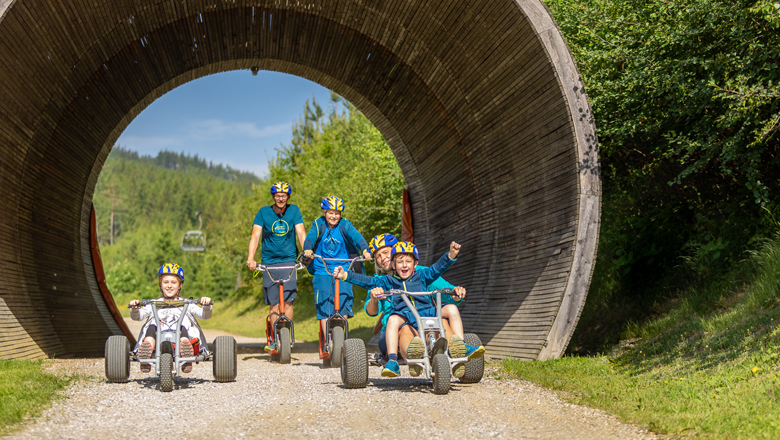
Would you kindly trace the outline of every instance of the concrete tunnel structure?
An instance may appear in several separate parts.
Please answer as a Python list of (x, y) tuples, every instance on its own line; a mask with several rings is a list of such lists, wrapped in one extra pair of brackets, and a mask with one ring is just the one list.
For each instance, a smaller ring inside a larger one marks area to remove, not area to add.
[(112, 299), (105, 292), (98, 252), (93, 248), (90, 224), (93, 192), (103, 164), (120, 133), (149, 104), (173, 88), (206, 75), (237, 69), (272, 70), (300, 76), (336, 91), (358, 107), (385, 136), (400, 165), (410, 191), (416, 240), (424, 264), (431, 264), (455, 239), (464, 245), (461, 258), (446, 275), (449, 281), (467, 286), (470, 295), (462, 310), (466, 328), (479, 334), (492, 358), (545, 359), (560, 356), (565, 350), (584, 304), (596, 256), (600, 216), (600, 176), (594, 121), (575, 62), (547, 8), (538, 0), (476, 0), (423, 2), (395, 0), (0, 0), (0, 358), (101, 356), (107, 336), (124, 332)]

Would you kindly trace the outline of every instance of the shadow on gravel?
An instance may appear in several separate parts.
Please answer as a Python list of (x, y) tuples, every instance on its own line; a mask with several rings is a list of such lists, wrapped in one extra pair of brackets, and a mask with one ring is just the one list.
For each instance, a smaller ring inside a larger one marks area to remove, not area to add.
[[(200, 378), (178, 377), (174, 377), (174, 390), (191, 388), (191, 386), (214, 382), (213, 380)], [(152, 389), (160, 391), (160, 383), (158, 378), (154, 377), (145, 377), (147, 378), (131, 379), (127, 383), (135, 383), (147, 389)]]
[[(386, 392), (421, 393), (433, 394), (433, 388), (431, 380), (416, 378), (375, 378), (369, 379), (367, 387), (377, 388), (381, 391)], [(452, 382), (450, 386), (450, 393), (461, 391), (460, 383)], [(347, 389), (343, 384), (339, 384), (338, 387), (345, 390)]]

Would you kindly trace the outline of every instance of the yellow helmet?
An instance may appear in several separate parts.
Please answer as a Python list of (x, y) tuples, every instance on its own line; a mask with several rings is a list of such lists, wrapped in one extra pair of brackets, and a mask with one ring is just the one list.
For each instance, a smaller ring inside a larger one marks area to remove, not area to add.
[(340, 212), (344, 212), (344, 204), (343, 200), (335, 196), (327, 196), (322, 200), (321, 204), (321, 208), (327, 210), (336, 210)]
[(395, 258), (395, 254), (412, 254), (415, 260), (419, 260), (419, 255), (417, 247), (411, 242), (399, 242), (393, 245), (391, 252), (391, 258)]
[(291, 193), (291, 189), (290, 185), (282, 181), (281, 181), (274, 183), (271, 187), (270, 191), (273, 196), (277, 193), (284, 193), (290, 195)]
[(182, 268), (178, 264), (172, 263), (167, 263), (160, 267), (158, 274), (158, 279), (164, 275), (172, 274), (178, 276), (183, 284), (184, 280), (184, 273)]
[(380, 248), (387, 246), (392, 246), (399, 242), (396, 237), (391, 234), (387, 233), (378, 235), (372, 238), (368, 245), (370, 250), (372, 254), (376, 253)]

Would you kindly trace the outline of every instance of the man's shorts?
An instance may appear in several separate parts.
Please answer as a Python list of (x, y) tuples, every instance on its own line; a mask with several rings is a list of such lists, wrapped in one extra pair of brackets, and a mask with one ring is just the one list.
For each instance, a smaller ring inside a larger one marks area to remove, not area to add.
[[(279, 284), (272, 281), (268, 272), (263, 272), (263, 291), (265, 304), (271, 306), (279, 304)], [(297, 296), (297, 271), (294, 271), (290, 280), (283, 283), (285, 303), (293, 303)], [(274, 279), (283, 280), (290, 276), (291, 269), (272, 270), (273, 267), (290, 267), (295, 265), (295, 261), (286, 262), (266, 265)]]
[[(316, 305), (317, 319), (328, 319), (335, 311), (334, 300), (335, 279), (331, 276), (313, 275), (313, 285)], [(340, 313), (344, 316), (349, 318), (353, 316), (353, 301), (352, 284), (344, 281), (340, 281)]]

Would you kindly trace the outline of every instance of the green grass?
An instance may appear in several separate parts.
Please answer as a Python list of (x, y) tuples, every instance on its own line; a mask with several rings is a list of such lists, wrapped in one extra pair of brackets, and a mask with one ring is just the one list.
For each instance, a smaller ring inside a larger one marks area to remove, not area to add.
[(71, 382), (72, 378), (63, 378), (44, 372), (43, 367), (46, 361), (0, 360), (0, 437), (16, 429), (19, 423), (30, 417), (37, 416), (55, 399), (61, 396), (60, 392)]
[(569, 356), (548, 362), (524, 362), (509, 359), (503, 363), (504, 372), (564, 392), (563, 396), (569, 401), (603, 409), (618, 415), (625, 421), (638, 424), (657, 432), (675, 435), (695, 435), (706, 438), (780, 438), (780, 405), (777, 400), (780, 389), (780, 328), (780, 312), (778, 290), (780, 283), (780, 238), (767, 242), (731, 273), (703, 285), (692, 285), (666, 305), (664, 315), (647, 322), (628, 326), (622, 337), (636, 342), (609, 354), (592, 357)]
[[(266, 334), (265, 318), (268, 313), (269, 307), (264, 305), (262, 297), (252, 294), (242, 289), (226, 298), (215, 302), (214, 311), (212, 318), (201, 323), (204, 328), (216, 329), (244, 336), (265, 338)], [(298, 341), (311, 342), (318, 341), (318, 331), (312, 285), (310, 277), (303, 277), (298, 286), (298, 296), (295, 302), (294, 313), (295, 336)], [(365, 312), (363, 306), (366, 295), (365, 290), (353, 287), (355, 299), (353, 306), (354, 317), (349, 319), (350, 337), (357, 337), (367, 340), (372, 336), (372, 331), (377, 319), (369, 316)], [(126, 306), (133, 298), (126, 295), (114, 297), (116, 302), (123, 316), (129, 317), (130, 313)]]

